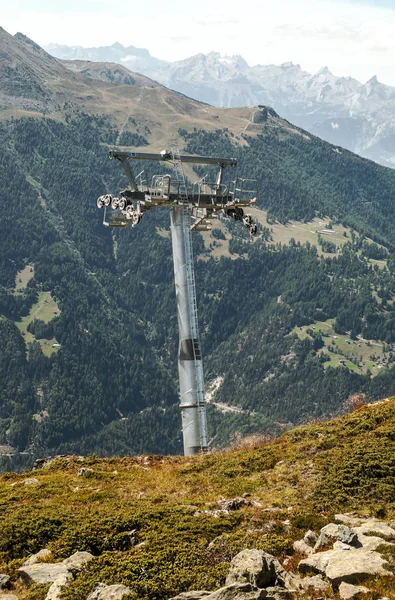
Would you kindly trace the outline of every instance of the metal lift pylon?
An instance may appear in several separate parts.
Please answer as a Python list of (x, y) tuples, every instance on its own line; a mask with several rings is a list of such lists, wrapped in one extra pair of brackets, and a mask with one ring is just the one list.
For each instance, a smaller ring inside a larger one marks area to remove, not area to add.
[[(156, 206), (171, 207), (170, 216), (179, 335), (178, 364), (184, 454), (188, 456), (207, 451), (208, 445), (203, 366), (199, 335), (198, 318), (191, 230), (206, 231), (211, 229), (210, 219), (216, 218), (220, 212), (243, 223), (249, 229), (251, 236), (256, 234), (256, 226), (249, 215), (244, 215), (243, 207), (253, 204), (256, 200), (256, 188), (252, 189), (253, 180), (237, 179), (228, 187), (222, 183), (224, 169), (236, 165), (236, 159), (182, 155), (175, 149), (158, 154), (110, 151), (110, 158), (120, 160), (129, 183), (129, 189), (122, 191), (119, 198), (107, 194), (97, 199), (98, 208), (104, 208), (103, 225), (122, 228), (138, 225), (146, 211)], [(137, 184), (129, 163), (130, 159), (143, 160), (155, 160), (172, 164), (174, 175), (155, 175), (151, 186)], [(216, 182), (211, 184), (200, 180), (193, 190), (189, 193), (182, 162), (216, 165), (220, 167)], [(112, 212), (107, 221), (107, 208)]]
[(196, 290), (194, 272), (193, 253), (191, 231), (191, 219), (186, 181), (179, 151), (172, 151), (173, 159), (173, 166), (179, 191), (180, 205), (171, 209), (171, 229), (179, 334), (178, 368), (179, 372), (180, 400), (184, 448), (185, 456), (207, 451), (207, 429), (203, 367), (199, 336)]

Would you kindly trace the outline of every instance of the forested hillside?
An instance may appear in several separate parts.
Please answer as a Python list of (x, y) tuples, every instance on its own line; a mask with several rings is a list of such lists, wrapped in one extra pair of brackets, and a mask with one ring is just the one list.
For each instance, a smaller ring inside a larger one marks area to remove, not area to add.
[[(115, 193), (126, 185), (120, 165), (108, 160), (108, 152), (116, 143), (157, 149), (162, 131), (188, 152), (237, 156), (239, 164), (234, 174), (259, 180), (258, 206), (259, 235), (252, 243), (237, 225), (221, 221), (211, 234), (194, 234), (199, 311), (207, 384), (210, 393), (209, 422), (211, 445), (224, 445), (235, 432), (275, 432), (296, 423), (343, 411), (350, 394), (363, 393), (374, 399), (394, 392), (395, 295), (394, 226), (395, 173), (304, 133), (264, 107), (240, 112), (215, 110), (140, 81), (143, 97), (150, 98), (149, 120), (143, 121), (144, 103), (119, 116), (92, 110), (88, 94), (47, 115), (10, 110), (11, 94), (0, 125), (0, 360), (0, 445), (6, 454), (15, 449), (29, 453), (15, 459), (21, 462), (46, 453), (177, 453), (182, 449), (177, 401), (177, 337), (174, 287), (168, 212), (159, 210), (147, 214), (139, 227), (112, 233), (102, 225), (95, 198), (106, 192)], [(124, 86), (94, 83), (110, 97), (122, 96)], [(47, 60), (36, 49), (33, 60)], [(157, 124), (151, 119), (158, 101)], [(23, 41), (18, 40), (18, 52), (23, 53)], [(208, 129), (200, 127), (204, 113)], [(291, 229), (296, 235), (280, 236)], [(149, 165), (147, 179), (154, 173)]]

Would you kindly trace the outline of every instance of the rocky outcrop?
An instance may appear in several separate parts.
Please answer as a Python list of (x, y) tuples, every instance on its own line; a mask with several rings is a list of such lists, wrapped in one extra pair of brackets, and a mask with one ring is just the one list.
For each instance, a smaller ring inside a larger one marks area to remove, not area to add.
[(301, 573), (319, 573), (325, 576), (335, 588), (339, 586), (341, 582), (354, 583), (358, 583), (369, 576), (388, 575), (392, 574), (384, 567), (389, 563), (378, 553), (373, 551), (361, 549), (351, 549), (349, 550), (331, 550), (312, 555), (300, 562), (298, 568)]
[(344, 582), (342, 582), (339, 587), (339, 593), (341, 600), (357, 600), (361, 598), (371, 590), (363, 586), (357, 586)]
[(314, 552), (334, 544), (337, 541), (352, 546), (359, 546), (357, 533), (352, 529), (345, 525), (329, 524), (322, 528), (319, 536), (314, 548)]
[(235, 583), (249, 583), (258, 588), (264, 588), (276, 584), (279, 576), (284, 570), (278, 561), (271, 555), (261, 550), (252, 549), (242, 551), (232, 559), (230, 570), (226, 579), (226, 584), (229, 585)]
[(120, 584), (110, 585), (106, 585), (99, 583), (93, 592), (88, 596), (87, 600), (121, 600), (131, 591), (129, 587)]
[(69, 578), (73, 577), (67, 566), (61, 563), (38, 563), (31, 565), (25, 565), (18, 569), (19, 574), (23, 582), (28, 586), (32, 585), (33, 583), (40, 584), (51, 583), (62, 578)]
[(19, 575), (25, 585), (52, 583), (49, 589), (45, 600), (59, 600), (62, 589), (73, 579), (74, 573), (78, 572), (84, 564), (93, 558), (93, 555), (88, 552), (77, 552), (63, 561), (58, 563), (48, 563), (38, 562), (39, 560), (49, 556), (48, 551), (44, 549), (39, 552), (28, 559), (22, 567), (18, 569)]
[[(225, 586), (214, 592), (202, 591), (189, 591), (176, 596), (173, 600), (295, 600), (306, 595), (323, 596), (330, 598), (338, 592), (342, 600), (361, 600), (371, 590), (358, 584), (366, 578), (372, 576), (391, 576), (387, 562), (377, 550), (381, 544), (394, 545), (390, 540), (395, 539), (395, 531), (392, 526), (376, 520), (358, 519), (342, 515), (346, 522), (329, 524), (322, 528), (318, 536), (309, 530), (302, 539), (294, 545), (294, 549), (304, 548), (309, 555), (299, 562), (298, 569), (302, 576), (296, 575), (286, 570), (275, 557), (261, 550), (255, 549), (246, 549), (237, 554), (232, 560)], [(283, 563), (289, 568), (292, 563), (289, 559)], [(321, 551), (329, 546), (333, 548)]]

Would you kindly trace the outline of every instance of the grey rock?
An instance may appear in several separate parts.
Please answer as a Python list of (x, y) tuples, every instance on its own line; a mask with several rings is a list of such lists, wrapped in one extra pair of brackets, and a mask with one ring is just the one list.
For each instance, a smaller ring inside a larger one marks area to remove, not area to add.
[(174, 597), (169, 600), (201, 600), (204, 598), (208, 598), (206, 597), (213, 593), (211, 592), (206, 591), (202, 590), (198, 590), (200, 591), (190, 591), (181, 593), (175, 597)]
[(85, 477), (89, 476), (94, 473), (94, 470), (90, 468), (86, 467), (83, 467), (78, 470), (78, 476), (81, 477)]
[(356, 600), (370, 591), (369, 589), (363, 586), (357, 586), (344, 582), (342, 582), (339, 587), (339, 593), (341, 600), (351, 600), (355, 599)]
[(215, 591), (205, 598), (205, 600), (262, 600), (267, 597), (264, 590), (258, 590), (248, 583), (233, 583), (235, 584), (228, 585)]
[(88, 596), (87, 600), (120, 600), (129, 593), (132, 592), (130, 588), (124, 585), (119, 584), (111, 585), (106, 585), (99, 583), (93, 592)]
[(298, 581), (298, 589), (305, 591), (311, 589), (315, 591), (328, 591), (331, 587), (329, 583), (323, 579), (322, 575), (314, 575), (316, 576), (306, 577)]
[(329, 581), (336, 587), (343, 581), (350, 583), (358, 583), (365, 578), (369, 576), (380, 575), (390, 575), (391, 573), (385, 569), (386, 562), (379, 553), (362, 549), (354, 549), (349, 551), (339, 550), (332, 550), (311, 555), (307, 558), (300, 561), (298, 568), (302, 573), (319, 573), (326, 576)]
[(235, 498), (227, 500), (222, 500), (218, 502), (218, 504), (223, 510), (232, 511), (238, 510), (243, 506), (248, 505), (251, 503), (248, 501), (243, 497), (235, 497)]
[(288, 574), (275, 557), (261, 550), (253, 549), (246, 549), (237, 554), (232, 560), (230, 570), (226, 579), (226, 585), (228, 586), (234, 583), (249, 583), (258, 588), (263, 588), (274, 585), (279, 582), (284, 585), (284, 577)]
[(80, 570), (83, 565), (90, 560), (94, 558), (92, 554), (88, 552), (84, 551), (77, 551), (72, 555), (68, 558), (63, 561), (62, 560), (62, 564), (66, 566), (70, 570)]
[(0, 574), (0, 590), (1, 590), (7, 587), (10, 581), (10, 577), (8, 575), (4, 574)]
[(28, 586), (34, 583), (44, 584), (45, 583), (52, 583), (58, 580), (66, 578), (66, 580), (70, 579), (72, 576), (66, 565), (59, 563), (54, 564), (48, 563), (39, 563), (34, 565), (24, 566), (18, 569), (18, 572), (23, 582)]
[(35, 564), (42, 562), (46, 559), (50, 558), (52, 555), (51, 551), (47, 549), (43, 549), (38, 552), (38, 553), (34, 554), (25, 561), (24, 565), (27, 566)]
[(379, 537), (372, 535), (366, 535), (361, 532), (360, 528), (355, 528), (358, 538), (358, 540), (363, 549), (370, 550), (376, 550), (380, 546), (384, 545), (385, 546), (392, 546), (392, 543), (385, 540), (381, 537)]
[(68, 575), (63, 575), (58, 578), (55, 582), (53, 582), (48, 591), (45, 600), (60, 600), (61, 594), (63, 587), (67, 585), (72, 577), (70, 573), (66, 574)]
[(353, 548), (353, 547), (349, 545), (339, 541), (336, 541), (333, 546), (333, 549), (336, 550), (341, 550), (345, 551), (352, 550)]
[(315, 545), (318, 539), (317, 535), (311, 530), (310, 530), (306, 532), (303, 538), (303, 541), (308, 545), (312, 547)]
[(360, 525), (362, 521), (361, 519), (357, 517), (353, 517), (352, 515), (345, 513), (347, 514), (335, 514), (335, 520), (340, 521), (345, 524), (351, 526), (356, 526)]
[(35, 478), (26, 478), (22, 483), (26, 486), (32, 486), (37, 485), (39, 484), (39, 480)]
[(320, 534), (316, 543), (314, 547), (314, 552), (319, 550), (332, 544), (337, 541), (353, 546), (359, 546), (358, 537), (354, 530), (350, 528), (345, 525), (333, 524), (329, 524), (322, 528)]
[(267, 600), (292, 600), (296, 591), (292, 591), (276, 586), (272, 587), (268, 587), (265, 591), (267, 595), (263, 597)]
[(306, 556), (308, 556), (313, 553), (313, 548), (309, 545), (303, 540), (298, 540), (293, 543), (293, 549), (297, 552)]
[(372, 519), (365, 522), (360, 525), (356, 530), (359, 533), (369, 536), (375, 536), (381, 537), (387, 540), (395, 539), (395, 529), (383, 522), (377, 521)]

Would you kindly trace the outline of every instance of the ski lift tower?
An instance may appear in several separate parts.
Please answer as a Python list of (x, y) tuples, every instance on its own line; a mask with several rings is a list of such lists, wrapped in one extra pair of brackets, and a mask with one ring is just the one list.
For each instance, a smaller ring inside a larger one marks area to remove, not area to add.
[[(226, 186), (223, 182), (224, 170), (237, 165), (236, 159), (185, 155), (180, 155), (178, 150), (164, 151), (158, 154), (134, 152), (110, 151), (110, 158), (120, 161), (129, 183), (129, 188), (121, 191), (117, 198), (108, 194), (97, 198), (97, 208), (104, 208), (104, 226), (123, 228), (139, 224), (145, 212), (155, 207), (170, 207), (171, 228), (179, 333), (178, 365), (184, 452), (186, 456), (207, 451), (208, 445), (202, 356), (200, 346), (191, 231), (209, 231), (212, 227), (210, 221), (222, 214), (241, 222), (249, 229), (251, 237), (256, 234), (257, 228), (250, 215), (244, 215), (244, 208), (256, 202), (256, 181), (238, 178)], [(142, 177), (138, 184), (130, 164), (133, 160), (158, 161), (172, 166), (173, 174), (154, 175), (150, 186), (142, 183)], [(187, 184), (182, 163), (219, 166), (219, 170), (216, 181), (211, 183), (201, 180), (192, 186)]]

